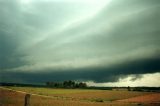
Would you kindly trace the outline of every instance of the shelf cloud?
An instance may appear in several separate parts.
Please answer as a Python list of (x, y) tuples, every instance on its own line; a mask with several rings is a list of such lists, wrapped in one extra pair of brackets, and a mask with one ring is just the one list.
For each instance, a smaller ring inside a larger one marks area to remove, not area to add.
[(133, 82), (136, 80), (146, 78), (146, 75), (151, 74), (150, 78), (154, 76), (156, 73), (160, 73), (160, 50), (159, 46), (160, 36), (160, 12), (159, 14), (160, 6), (160, 0), (154, 0), (104, 0), (100, 1), (96, 0), (93, 1), (89, 0), (59, 0), (17, 0), (13, 1), (9, 0), (1, 0), (0, 3), (0, 82), (12, 82), (35, 83), (43, 83), (47, 81), (58, 81), (71, 80), (92, 81), (96, 83), (114, 83), (123, 78), (128, 78), (131, 74)]

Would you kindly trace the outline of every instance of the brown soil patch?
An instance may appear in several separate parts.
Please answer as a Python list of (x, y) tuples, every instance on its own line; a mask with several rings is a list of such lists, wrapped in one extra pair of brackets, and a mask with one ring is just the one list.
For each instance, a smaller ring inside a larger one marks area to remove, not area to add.
[(160, 93), (153, 93), (155, 94), (150, 94), (142, 96), (135, 97), (127, 99), (119, 100), (117, 101), (122, 102), (134, 102), (139, 103), (137, 102), (142, 103), (160, 103)]
[[(0, 106), (23, 106), (24, 104), (24, 98), (25, 94), (15, 92), (11, 90), (7, 90), (3, 89), (0, 88)], [(13, 105), (14, 104), (16, 105)]]

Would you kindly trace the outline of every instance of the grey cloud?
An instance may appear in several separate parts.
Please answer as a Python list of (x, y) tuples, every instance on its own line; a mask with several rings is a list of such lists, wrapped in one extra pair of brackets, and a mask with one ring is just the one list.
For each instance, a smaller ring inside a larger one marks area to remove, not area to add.
[(25, 55), (16, 51), (17, 46), (18, 44), (15, 39), (14, 37), (11, 37), (7, 35), (1, 31), (1, 38), (0, 42), (1, 40), (0, 51), (1, 49), (0, 56), (0, 68), (3, 69), (8, 68), (6, 67), (11, 68), (12, 68), (20, 66), (26, 64), (26, 62), (23, 62), (21, 59), (21, 57), (25, 56)]
[[(97, 82), (115, 82), (119, 80), (119, 78), (124, 78), (128, 76), (129, 75), (135, 75), (133, 80), (134, 80), (141, 77), (139, 76), (148, 73), (154, 73), (159, 72), (160, 68), (159, 63), (160, 65), (160, 58), (155, 57), (153, 58), (141, 60), (132, 61), (115, 65), (108, 67), (102, 67), (94, 68), (92, 67), (88, 68), (74, 69), (61, 71), (57, 70), (53, 70), (49, 72), (45, 71), (38, 73), (40, 72), (34, 72), (30, 73), (26, 72), (12, 72), (2, 71), (1, 74), (5, 76), (7, 76), (2, 79), (5, 80), (12, 81), (12, 79), (16, 78), (20, 79), (22, 78), (24, 82), (30, 83), (28, 82), (37, 83), (43, 83), (47, 81), (56, 81), (73, 80), (91, 81), (90, 80)], [(9, 77), (12, 76), (12, 78)], [(9, 79), (6, 79), (7, 78)]]
[[(35, 82), (35, 83), (44, 82), (50, 80), (55, 80), (59, 81), (71, 79), (72, 80), (91, 80), (97, 82), (111, 82), (118, 81), (118, 79), (130, 75), (135, 75), (134, 81), (140, 74), (160, 72), (159, 64), (160, 60), (159, 56), (160, 52), (159, 45), (160, 35), (160, 15), (159, 11), (160, 7), (160, 0), (119, 0), (113, 0), (100, 11), (91, 17), (87, 17), (81, 20), (78, 20), (81, 15), (87, 16), (86, 15), (91, 12), (91, 9), (85, 12), (89, 8), (85, 5), (74, 3), (73, 4), (60, 2), (32, 2), (29, 4), (22, 5), (18, 0), (14, 2), (12, 1), (4, 1), (0, 1), (0, 58), (1, 78), (2, 81), (6, 81)], [(60, 61), (66, 62), (67, 61), (81, 60), (80, 62), (88, 64), (87, 61), (98, 57), (97, 66), (93, 64), (88, 67), (81, 67), (74, 69), (73, 66), (62, 67), (63, 70), (59, 70), (52, 67), (49, 69), (45, 67), (41, 69), (29, 70), (11, 70), (25, 66), (31, 66), (34, 64), (39, 64), (56, 63)], [(112, 59), (114, 64), (110, 64)], [(113, 58), (108, 60), (104, 58)], [(120, 56), (120, 59), (116, 58)]]
[(6, 2), (0, 1), (0, 24), (1, 22), (0, 27), (0, 69), (11, 68), (20, 66), (27, 63), (20, 60), (22, 59), (19, 59), (25, 55), (20, 52), (17, 52), (17, 48), (19, 47), (20, 43), (21, 36), (20, 36), (23, 32), (18, 31), (21, 29), (21, 28), (19, 24), (17, 23), (21, 23), (20, 14), (21, 16), (21, 14), (18, 7), (19, 7), (16, 1), (15, 2), (11, 1), (4, 1)]

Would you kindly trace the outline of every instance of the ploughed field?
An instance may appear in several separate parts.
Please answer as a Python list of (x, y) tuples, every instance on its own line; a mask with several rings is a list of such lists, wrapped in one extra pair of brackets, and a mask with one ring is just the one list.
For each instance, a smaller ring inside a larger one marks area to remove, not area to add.
[(30, 106), (139, 106), (137, 105), (144, 106), (160, 106), (160, 93), (146, 92), (126, 91), (122, 91), (102, 90), (98, 90), (78, 89), (58, 89), (44, 88), (24, 87), (11, 87), (7, 88), (1, 87), (0, 90), (0, 106), (24, 106), (24, 98), (26, 94), (27, 93), (31, 94), (30, 101)]

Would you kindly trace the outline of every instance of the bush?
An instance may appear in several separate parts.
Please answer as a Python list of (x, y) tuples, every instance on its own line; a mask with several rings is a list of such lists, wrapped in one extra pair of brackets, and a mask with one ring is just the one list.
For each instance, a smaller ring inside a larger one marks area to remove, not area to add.
[(94, 99), (93, 101), (98, 102), (104, 102), (104, 100), (100, 98), (96, 98), (98, 99)]

